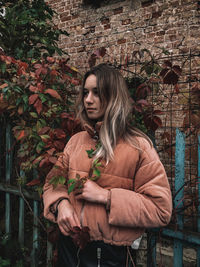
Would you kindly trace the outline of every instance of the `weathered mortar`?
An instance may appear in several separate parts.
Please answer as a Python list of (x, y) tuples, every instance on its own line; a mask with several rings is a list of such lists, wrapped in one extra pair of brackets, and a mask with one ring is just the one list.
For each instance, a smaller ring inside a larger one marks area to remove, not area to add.
[(107, 48), (110, 55), (110, 60), (120, 60), (120, 56), (128, 54), (139, 48), (146, 48), (152, 51), (152, 53), (156, 53), (158, 47), (164, 47), (175, 53), (188, 53), (190, 48), (192, 51), (199, 50), (200, 37), (199, 24), (199, 9), (197, 1), (179, 0), (173, 0), (142, 1), (137, 0), (116, 1), (112, 0), (107, 3), (103, 3), (100, 8), (95, 8), (89, 5), (84, 5), (82, 0), (49, 0), (48, 2), (51, 6), (58, 14), (56, 21), (59, 27), (69, 32), (70, 38), (62, 37), (60, 43), (61, 47), (70, 55), (71, 63), (78, 67), (86, 67), (88, 56), (96, 49), (103, 46)]

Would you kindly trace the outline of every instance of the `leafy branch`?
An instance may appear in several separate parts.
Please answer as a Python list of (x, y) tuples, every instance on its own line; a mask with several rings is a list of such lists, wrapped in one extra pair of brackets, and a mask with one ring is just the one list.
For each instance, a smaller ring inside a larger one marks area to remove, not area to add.
[[(99, 159), (97, 159), (92, 162), (92, 165), (89, 171), (88, 176), (82, 177), (81, 178), (79, 174), (76, 174), (76, 177), (77, 178), (68, 180), (67, 185), (68, 183), (68, 192), (69, 194), (73, 191), (77, 189), (78, 189), (82, 188), (84, 184), (88, 179), (94, 181), (95, 181), (100, 178), (101, 174), (101, 172), (99, 168), (103, 165), (102, 164)], [(92, 158), (96, 153), (96, 151), (100, 146), (101, 145), (99, 141), (96, 145), (96, 150), (92, 149), (90, 150), (86, 150), (86, 154), (87, 153), (89, 158)]]

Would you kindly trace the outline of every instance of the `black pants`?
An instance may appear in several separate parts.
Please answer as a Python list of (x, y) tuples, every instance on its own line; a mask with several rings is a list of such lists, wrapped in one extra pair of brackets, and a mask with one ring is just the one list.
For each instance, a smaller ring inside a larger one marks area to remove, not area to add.
[(82, 250), (79, 250), (74, 244), (71, 238), (65, 236), (61, 234), (59, 239), (58, 246), (58, 258), (57, 267), (126, 267), (126, 266), (130, 267), (135, 266), (130, 259), (130, 252), (133, 260), (134, 260), (133, 252), (131, 248), (127, 248), (126, 246), (117, 246), (106, 244), (102, 241), (95, 241), (88, 243), (86, 247)]

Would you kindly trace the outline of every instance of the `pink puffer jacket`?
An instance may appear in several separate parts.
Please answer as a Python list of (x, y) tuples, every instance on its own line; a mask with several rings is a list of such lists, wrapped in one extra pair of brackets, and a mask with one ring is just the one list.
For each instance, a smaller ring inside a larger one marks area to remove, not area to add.
[[(68, 195), (66, 185), (59, 185), (54, 188), (49, 182), (52, 177), (60, 174), (60, 168), (53, 168), (47, 176), (43, 194), (44, 208), (44, 216), (51, 221), (56, 222), (54, 215), (50, 210), (50, 206), (61, 198), (68, 198), (76, 211), (80, 219), (83, 226), (89, 226), (90, 232), (91, 240), (102, 240), (106, 243), (117, 245), (130, 245), (139, 237), (143, 234), (146, 228), (164, 226), (168, 224), (170, 220), (172, 209), (172, 204), (171, 193), (167, 177), (163, 166), (154, 148), (151, 147), (147, 140), (141, 137), (136, 137), (140, 145), (141, 151), (121, 141), (117, 145), (114, 151), (114, 160), (110, 162), (106, 165), (104, 161), (102, 161), (104, 167), (101, 168), (101, 176), (96, 182), (102, 187), (106, 189), (111, 189), (111, 202), (110, 211), (106, 211), (105, 205), (88, 202), (84, 201), (84, 209), (82, 200), (78, 200), (74, 197), (73, 192)], [(57, 165), (62, 168), (67, 180), (75, 178), (77, 173), (82, 177), (87, 176), (91, 165), (92, 159), (88, 157), (86, 150), (95, 149), (96, 142), (86, 130), (73, 136), (65, 147), (63, 155), (58, 160)]]

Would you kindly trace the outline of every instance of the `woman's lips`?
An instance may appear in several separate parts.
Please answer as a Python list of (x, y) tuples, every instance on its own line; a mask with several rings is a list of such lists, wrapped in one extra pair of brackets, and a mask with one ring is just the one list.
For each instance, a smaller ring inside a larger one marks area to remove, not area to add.
[(95, 108), (87, 108), (87, 111), (90, 112), (95, 111)]

